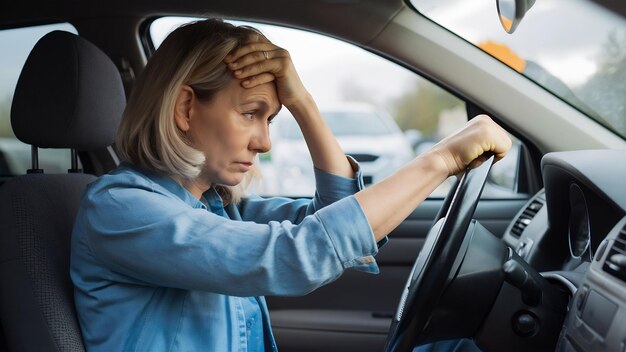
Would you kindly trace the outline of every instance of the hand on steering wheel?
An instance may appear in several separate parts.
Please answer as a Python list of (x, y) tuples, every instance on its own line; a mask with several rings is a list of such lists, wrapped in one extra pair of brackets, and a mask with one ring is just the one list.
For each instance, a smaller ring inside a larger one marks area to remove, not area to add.
[(414, 346), (420, 342), (421, 334), (427, 325), (440, 297), (440, 293), (445, 289), (454, 264), (463, 242), (488, 174), (495, 157), (491, 156), (477, 168), (469, 168), (465, 171), (452, 195), (445, 217), (433, 226), (417, 259), (408, 280), (396, 313), (393, 318), (386, 346), (386, 352), (411, 351)]

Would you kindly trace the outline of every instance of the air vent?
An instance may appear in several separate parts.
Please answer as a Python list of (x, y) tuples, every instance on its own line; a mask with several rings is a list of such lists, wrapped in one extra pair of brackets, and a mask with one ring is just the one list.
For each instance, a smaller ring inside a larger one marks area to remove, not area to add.
[(530, 223), (537, 213), (543, 206), (545, 202), (544, 194), (542, 190), (542, 193), (538, 194), (528, 205), (518, 217), (513, 225), (510, 230), (510, 234), (516, 238), (519, 238), (525, 229)]
[(604, 266), (604, 270), (609, 273), (618, 278), (626, 282), (626, 226), (624, 226), (619, 233), (616, 238), (606, 258)]

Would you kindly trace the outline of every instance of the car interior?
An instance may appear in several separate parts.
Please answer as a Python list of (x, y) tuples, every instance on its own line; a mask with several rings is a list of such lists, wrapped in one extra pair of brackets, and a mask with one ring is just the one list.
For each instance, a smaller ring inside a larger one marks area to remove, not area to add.
[[(120, 164), (112, 141), (134, 81), (158, 45), (150, 34), (151, 26), (162, 17), (200, 18), (211, 17), (298, 30), (339, 40), (417, 75), (462, 102), (465, 120), (486, 112), (518, 141), (515, 153), (492, 166), (505, 165), (513, 181), (505, 191), (491, 170), (492, 159), (450, 180), (450, 191), (427, 198), (391, 235), (376, 257), (381, 273), (374, 275), (348, 270), (338, 280), (303, 297), (266, 297), (279, 351), (412, 351), (417, 344), (471, 337), (483, 351), (623, 351), (626, 347), (626, 186), (626, 101), (623, 80), (626, 75), (626, 4), (610, 0), (558, 2), (566, 8), (579, 4), (611, 18), (616, 27), (611, 70), (593, 88), (600, 105), (611, 111), (591, 111), (542, 81), (518, 70), (500, 56), (482, 48), (437, 16), (440, 4), (430, 0), (296, 0), (239, 1), (213, 0), (76, 2), (67, 0), (35, 1), (0, 4), (0, 82), (17, 77), (5, 102), (0, 94), (0, 123), (10, 127), (0, 130), (0, 351), (85, 351), (73, 302), (73, 288), (69, 275), (69, 241), (78, 204), (86, 185)], [(483, 0), (502, 24), (499, 35), (514, 36), (530, 28), (546, 0)], [(16, 66), (12, 61), (13, 49), (28, 41), (15, 32), (44, 27)], [(58, 170), (48, 166), (48, 151), (62, 151), (63, 166)], [(480, 1), (449, 1), (459, 12), (470, 12)], [(14, 161), (19, 153), (9, 147), (18, 138), (27, 168)], [(505, 13), (506, 5), (518, 11), (512, 15)], [(563, 42), (576, 43), (576, 39), (564, 37)], [(546, 44), (536, 35), (537, 46)]]

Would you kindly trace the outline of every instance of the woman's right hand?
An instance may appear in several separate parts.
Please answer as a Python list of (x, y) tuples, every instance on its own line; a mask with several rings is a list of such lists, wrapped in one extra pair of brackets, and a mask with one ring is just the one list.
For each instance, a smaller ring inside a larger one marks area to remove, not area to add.
[(499, 126), (486, 115), (480, 115), (471, 120), (463, 129), (442, 140), (427, 152), (423, 153), (392, 175), (372, 186), (359, 192), (355, 196), (364, 212), (373, 231), (376, 241), (380, 240), (394, 229), (438, 186), (449, 176), (458, 174), (467, 168), (481, 163), (487, 154), (494, 154), (498, 160), (504, 157), (510, 148), (512, 143), (506, 131)]
[(497, 160), (503, 158), (511, 147), (512, 142), (506, 131), (499, 126), (488, 115), (479, 115), (469, 121), (464, 128), (438, 142), (429, 152), (433, 155), (435, 160), (439, 159), (445, 167), (449, 176), (458, 174), (463, 171), (468, 167), (474, 167), (480, 165), (487, 155), (495, 154)]

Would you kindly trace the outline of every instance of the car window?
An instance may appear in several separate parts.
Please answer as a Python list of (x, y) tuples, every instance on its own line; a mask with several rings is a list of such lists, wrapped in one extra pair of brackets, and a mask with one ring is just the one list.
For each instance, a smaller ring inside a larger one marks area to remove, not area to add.
[[(344, 151), (358, 161), (361, 166), (365, 185), (370, 185), (383, 179), (446, 136), (461, 128), (467, 121), (465, 102), (409, 70), (353, 45), (317, 34), (271, 25), (231, 21), (236, 24), (248, 24), (260, 29), (270, 40), (289, 51), (303, 82), (318, 104), (320, 110)], [(272, 150), (260, 156), (260, 165), (263, 181), (254, 185), (253, 192), (266, 196), (311, 196), (315, 189), (312, 162), (301, 133), (294, 119), (284, 108), (274, 120), (270, 128)], [(516, 153), (514, 152), (504, 160), (497, 164), (484, 191), (484, 197), (506, 197), (515, 194), (517, 167)], [(174, 17), (163, 17), (151, 23), (149, 34), (156, 49), (168, 34), (179, 25), (196, 19)], [(432, 193), (430, 197), (445, 197), (453, 182), (450, 178)]]
[[(62, 23), (48, 25), (28, 27), (16, 29), (0, 30), (0, 47), (3, 51), (0, 60), (0, 176), (11, 176), (26, 173), (26, 170), (31, 168), (31, 147), (17, 140), (11, 128), (10, 113), (12, 98), (22, 68), (30, 52), (38, 40), (46, 34), (55, 30), (60, 30), (77, 33), (76, 29), (68, 23)], [(70, 151), (61, 149), (39, 149), (39, 167), (47, 173), (60, 173), (67, 172), (71, 165)]]
[[(558, 0), (529, 2), (527, 11), (513, 33), (509, 34), (503, 28), (497, 6), (493, 0), (475, 0), (470, 3), (454, 0), (410, 0), (414, 8), (425, 16), (488, 53), (621, 136), (626, 139), (626, 85), (623, 80), (626, 75), (626, 20), (593, 1), (579, 0)], [(514, 1), (501, 1), (501, 5), (514, 5)]]

